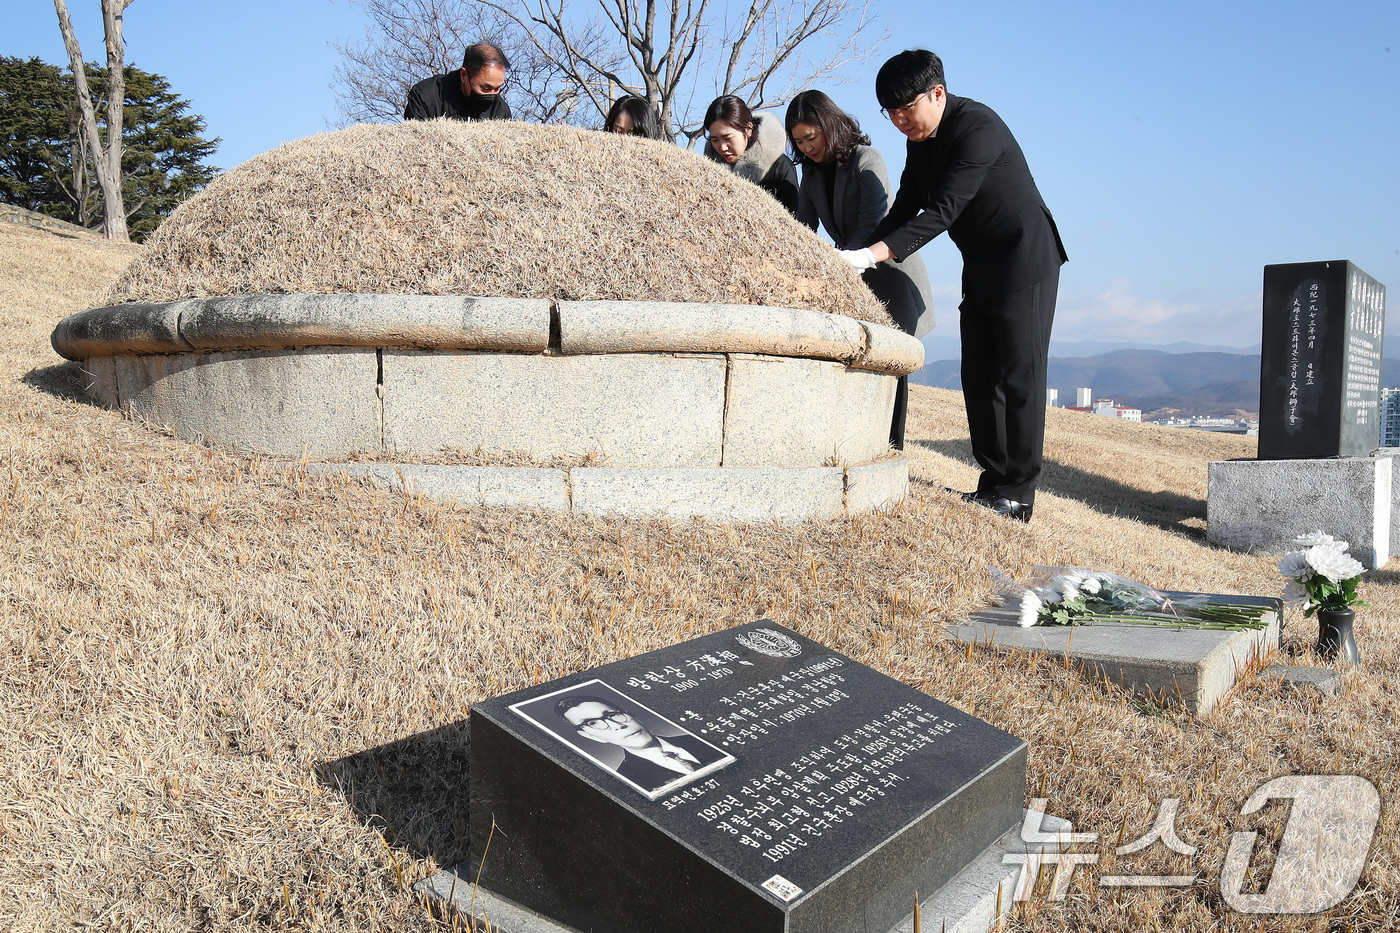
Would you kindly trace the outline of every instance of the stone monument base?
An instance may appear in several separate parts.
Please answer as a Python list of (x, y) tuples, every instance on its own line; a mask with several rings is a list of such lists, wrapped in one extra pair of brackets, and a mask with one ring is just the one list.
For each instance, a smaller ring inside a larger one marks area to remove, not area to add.
[[(1040, 821), (1040, 834), (1055, 837), (1049, 842), (1024, 842), (1021, 827), (1007, 832), (930, 897), (920, 903), (920, 930), (947, 933), (989, 933), (1010, 913), (1023, 888), (1028, 864), (1036, 865), (1043, 857), (1061, 852), (1072, 832), (1072, 824), (1065, 820), (1027, 810), (1026, 819)], [(467, 863), (442, 871), (415, 884), (413, 890), (445, 904), (461, 916), (471, 916), (499, 933), (579, 933), (572, 929), (475, 885)], [(888, 933), (915, 933), (913, 910)]]
[(1367, 568), (1381, 568), (1391, 556), (1392, 540), (1399, 538), (1391, 524), (1400, 513), (1393, 505), (1392, 458), (1383, 456), (1327, 459), (1257, 460), (1216, 461), (1209, 465), (1207, 510), (1209, 542), (1213, 545), (1267, 553), (1283, 553), (1293, 549), (1295, 537), (1317, 529), (1350, 543), (1350, 553)]

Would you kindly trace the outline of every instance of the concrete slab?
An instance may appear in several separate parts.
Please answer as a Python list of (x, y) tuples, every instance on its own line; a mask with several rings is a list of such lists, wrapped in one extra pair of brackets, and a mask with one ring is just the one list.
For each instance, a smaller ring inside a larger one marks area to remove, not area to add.
[(889, 426), (897, 380), (889, 374), (854, 370), (836, 362), (741, 354), (733, 354), (730, 363), (724, 433), (724, 466), (802, 468), (874, 461), (888, 450)]
[(719, 467), (723, 426), (726, 363), (723, 355), (622, 354), (580, 357), (440, 351), (383, 350), (384, 438), (387, 449), (401, 455), (430, 454), (445, 450), (518, 452), (536, 459), (594, 454), (611, 467)]
[(128, 408), (133, 416), (172, 428), (179, 437), (284, 457), (333, 457), (380, 448), (379, 400), (376, 389), (377, 362), (375, 350), (324, 348), (319, 350), (123, 356), (114, 358), (121, 406)]
[(797, 523), (811, 518), (828, 519), (841, 516), (844, 505), (844, 479), (841, 467), (802, 469), (633, 469), (577, 468), (571, 471), (573, 510), (599, 516), (642, 517), (666, 516), (683, 519), (698, 517), (721, 521)]
[(1351, 544), (1350, 553), (1365, 566), (1373, 569), (1384, 565), (1391, 555), (1393, 507), (1392, 457), (1326, 459), (1217, 461), (1209, 464), (1207, 514), (1209, 542), (1218, 546), (1268, 553), (1282, 553), (1294, 549), (1293, 540), (1300, 534), (1319, 529)]
[[(1018, 893), (1027, 887), (1022, 876), (1043, 857), (1063, 851), (1073, 826), (1066, 820), (1027, 810), (1027, 821), (1038, 822), (1041, 834), (1051, 837), (1049, 841), (1024, 841), (1022, 828), (1008, 832), (943, 887), (920, 903), (920, 930), (944, 933), (987, 933), (1014, 908)], [(463, 864), (417, 882), (412, 890), (441, 902), (459, 914), (488, 923), (493, 933), (581, 933), (475, 885)], [(912, 909), (905, 919), (890, 929), (889, 933), (914, 933), (914, 915)]]
[(1279, 641), (1279, 600), (1261, 597), (1230, 596), (1228, 601), (1268, 607), (1274, 610), (1266, 629), (1235, 631), (1120, 623), (1108, 623), (1074, 626), (1036, 626), (1022, 629), (1016, 609), (995, 608), (977, 612), (965, 623), (946, 628), (948, 637), (1007, 653), (1016, 650), (1040, 653), (1082, 667), (1086, 672), (1161, 702), (1178, 703), (1197, 715), (1207, 715), (1251, 662), (1277, 648)]
[(513, 508), (534, 508), (564, 511), (569, 509), (568, 472), (558, 469), (419, 464), (365, 463), (313, 463), (306, 466), (307, 473), (323, 475), (343, 475), (370, 479), (380, 485), (398, 492), (473, 505)]

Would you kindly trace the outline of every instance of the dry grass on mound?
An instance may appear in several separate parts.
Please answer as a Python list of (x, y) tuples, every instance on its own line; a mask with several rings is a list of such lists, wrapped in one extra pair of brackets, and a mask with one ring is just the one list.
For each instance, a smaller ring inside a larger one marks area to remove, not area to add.
[[(1266, 919), (1269, 931), (1394, 930), (1400, 923), (1400, 835), (1397, 773), (1400, 580), (1394, 570), (1369, 574), (1359, 632), (1366, 663), (1337, 699), (1251, 679), (1202, 721), (1161, 709), (1053, 664), (950, 646), (939, 627), (986, 602), (985, 564), (1018, 571), (1030, 563), (1080, 563), (1179, 588), (1274, 595), (1281, 582), (1271, 559), (1209, 549), (1199, 525), (1206, 461), (1247, 453), (1249, 441), (1052, 412), (1047, 487), (1030, 527), (1004, 521), (942, 491), (974, 482), (957, 395), (915, 387), (911, 402), (912, 498), (900, 512), (791, 528), (629, 521), (454, 507), (335, 481), (288, 476), (272, 464), (186, 444), (55, 393), (68, 383), (46, 343), (52, 321), (98, 296), (100, 273), (19, 291), (0, 278), (0, 323), (7, 328), (0, 391), (0, 695), (0, 929), (423, 930), (437, 926), (404, 886), (466, 855), (466, 712), (476, 700), (766, 615), (1029, 740), (1028, 796), (1048, 796), (1051, 810), (1102, 836), (1100, 865), (1078, 871), (1067, 900), (1023, 905), (1006, 929), (1031, 931), (1260, 930), (1261, 918), (1229, 912), (1219, 895), (1219, 870), (1231, 832), (1249, 829), (1276, 841), (1284, 809), (1242, 819), (1239, 806), (1260, 783), (1280, 774), (1357, 773), (1376, 781), (1387, 807), (1359, 890), (1325, 915)], [(1178, 832), (1199, 854), (1114, 856), (1113, 846), (1146, 833), (1161, 800), (1181, 798)], [(1093, 883), (1101, 873), (1195, 874), (1200, 880), (1185, 890), (1110, 891)], [(1316, 628), (1291, 616), (1282, 654), (1302, 664)], [(67, 243), (53, 242), (52, 265), (78, 258)], [(15, 238), (0, 230), (0, 258), (13, 254)]]
[(261, 293), (388, 293), (737, 303), (806, 308), (889, 324), (882, 306), (830, 246), (792, 219), (772, 196), (701, 157), (670, 144), (568, 128), (509, 122), (466, 123), (442, 120), (394, 125), (365, 125), (299, 140), (258, 156), (221, 177), (175, 212), (149, 241), (149, 249), (112, 291), (109, 302)]

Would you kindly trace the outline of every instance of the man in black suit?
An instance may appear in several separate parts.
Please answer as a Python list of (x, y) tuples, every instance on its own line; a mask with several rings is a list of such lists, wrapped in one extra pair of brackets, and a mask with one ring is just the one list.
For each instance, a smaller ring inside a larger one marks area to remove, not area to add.
[(431, 119), (441, 117), (468, 121), (512, 118), (512, 113), (502, 94), (510, 67), (508, 59), (497, 46), (486, 43), (478, 43), (466, 49), (460, 70), (426, 78), (414, 85), (409, 92), (404, 113), (405, 120)]
[(884, 112), (908, 139), (906, 164), (892, 209), (870, 238), (871, 246), (842, 253), (858, 270), (891, 258), (901, 261), (946, 230), (963, 255), (961, 321), (963, 390), (973, 453), (982, 469), (977, 489), (963, 498), (1022, 521), (1030, 521), (1042, 459), (1047, 358), (1061, 264), (1067, 260), (1055, 223), (1037, 189), (1019, 145), (998, 115), (980, 102), (947, 94), (941, 59), (927, 50), (910, 50), (889, 59), (876, 75), (876, 94)]
[(631, 714), (618, 709), (616, 705), (596, 696), (565, 696), (554, 705), (554, 713), (573, 726), (579, 735), (590, 740), (620, 747), (624, 753), (623, 761), (615, 768), (619, 774), (648, 791), (655, 790), (722, 759), (725, 755), (701, 740), (690, 735), (656, 736)]

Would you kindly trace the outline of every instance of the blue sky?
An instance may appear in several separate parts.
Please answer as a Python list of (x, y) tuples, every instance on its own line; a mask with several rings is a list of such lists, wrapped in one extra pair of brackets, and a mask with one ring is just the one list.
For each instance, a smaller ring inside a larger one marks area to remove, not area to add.
[[(944, 58), (950, 91), (983, 101), (999, 112), (1019, 139), (1072, 258), (1062, 272), (1056, 339), (1245, 345), (1259, 341), (1262, 269), (1265, 263), (1349, 259), (1391, 288), (1400, 288), (1400, 6), (1395, 0), (1156, 2), (1041, 2), (1001, 0), (956, 4), (896, 0), (875, 5), (893, 33), (875, 60), (909, 46), (930, 47)], [(166, 76), (224, 142), (214, 161), (225, 169), (280, 143), (331, 128), (336, 121), (333, 42), (361, 34), (364, 17), (349, 0), (244, 0), (238, 3), (137, 0), (126, 12), (127, 61)], [(67, 62), (51, 2), (7, 0), (0, 54)], [(860, 119), (895, 174), (903, 162), (903, 138), (876, 112), (870, 67), (823, 88)], [(957, 251), (942, 237), (922, 250), (935, 285), (940, 324), (928, 344), (933, 359), (956, 355)], [(68, 0), (86, 57), (104, 57), (98, 0)]]

